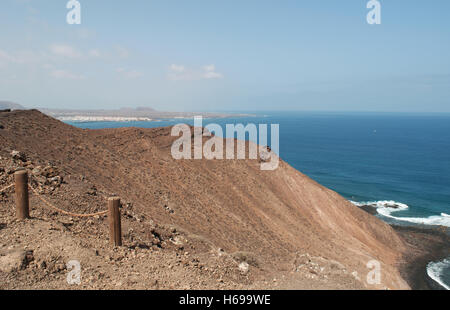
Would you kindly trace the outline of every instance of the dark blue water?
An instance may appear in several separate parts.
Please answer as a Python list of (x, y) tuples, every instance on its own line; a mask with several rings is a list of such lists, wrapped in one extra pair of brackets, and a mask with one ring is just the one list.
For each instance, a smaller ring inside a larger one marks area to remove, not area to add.
[[(230, 123), (280, 124), (280, 156), (292, 166), (322, 184), (336, 191), (348, 199), (357, 202), (374, 202), (379, 208), (380, 217), (389, 222), (408, 225), (424, 224), (450, 226), (450, 148), (450, 114), (437, 115), (338, 113), (267, 112), (266, 115), (259, 113), (254, 117), (246, 117), (204, 120), (203, 124), (214, 123), (221, 125), (225, 133), (225, 124)], [(76, 126), (89, 129), (124, 127), (156, 127), (173, 125), (182, 122), (193, 125), (193, 120), (181, 120), (177, 119), (158, 122), (108, 122), (70, 123)], [(450, 288), (450, 259), (429, 266), (428, 272), (445, 287)], [(395, 202), (402, 205), (402, 212), (387, 207)]]

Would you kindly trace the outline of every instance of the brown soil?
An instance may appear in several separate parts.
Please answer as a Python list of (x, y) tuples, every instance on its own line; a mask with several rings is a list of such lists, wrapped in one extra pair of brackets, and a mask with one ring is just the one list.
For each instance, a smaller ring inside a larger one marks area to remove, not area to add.
[[(259, 160), (174, 160), (169, 152), (174, 138), (170, 136), (170, 128), (143, 129), (129, 128), (102, 130), (80, 130), (32, 110), (0, 113), (0, 189), (12, 182), (12, 174), (19, 166), (34, 172), (32, 183), (41, 194), (30, 196), (32, 219), (22, 222), (14, 220), (14, 198), (12, 189), (0, 195), (0, 261), (6, 266), (0, 272), (0, 288), (9, 289), (125, 288), (164, 289), (248, 289), (253, 288), (278, 289), (409, 289), (397, 267), (408, 246), (389, 225), (354, 206), (336, 193), (316, 183), (284, 162), (274, 171), (261, 171)], [(43, 197), (59, 208), (78, 213), (102, 212), (106, 206), (106, 197), (117, 195), (122, 199), (124, 246), (114, 249), (109, 246), (106, 217), (86, 219), (72, 218), (47, 209), (38, 197)], [(65, 265), (70, 260), (80, 260), (82, 267), (82, 285), (75, 287), (67, 285)], [(372, 259), (381, 261), (383, 283), (373, 286), (366, 283), (367, 264)], [(10, 157), (13, 150), (23, 152), (25, 156)]]

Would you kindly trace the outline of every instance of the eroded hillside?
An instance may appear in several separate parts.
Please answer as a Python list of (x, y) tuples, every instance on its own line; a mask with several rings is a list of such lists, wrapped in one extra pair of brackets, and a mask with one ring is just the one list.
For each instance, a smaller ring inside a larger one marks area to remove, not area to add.
[[(0, 114), (0, 146), (1, 188), (12, 182), (12, 173), (19, 167), (25, 167), (33, 176), (33, 170), (53, 168), (55, 175), (37, 175), (33, 177), (36, 187), (40, 187), (40, 196), (62, 209), (83, 214), (105, 209), (105, 196), (118, 195), (124, 203), (124, 247), (112, 250), (108, 242), (106, 220), (101, 217), (90, 219), (71, 218), (46, 209), (39, 197), (31, 195), (32, 219), (22, 223), (14, 219), (14, 198), (11, 190), (0, 195), (0, 243), (3, 253), (18, 251), (29, 261), (14, 270), (0, 271), (3, 287), (66, 287), (64, 263), (77, 256), (89, 271), (88, 281), (82, 285), (87, 288), (291, 288), (407, 288), (396, 267), (404, 249), (403, 243), (390, 226), (354, 206), (336, 193), (318, 184), (284, 162), (274, 171), (261, 171), (259, 160), (174, 160), (169, 152), (175, 138), (170, 136), (170, 128), (143, 129), (131, 128), (100, 130), (80, 130), (35, 111), (14, 111)], [(366, 283), (367, 263), (373, 259), (381, 262), (382, 284), (373, 286)], [(23, 152), (26, 158), (10, 158), (13, 150)], [(26, 281), (34, 271), (40, 281)], [(58, 176), (63, 181), (54, 185), (49, 179)], [(50, 271), (41, 265), (54, 262)], [(26, 258), (27, 251), (32, 251), (32, 258)]]

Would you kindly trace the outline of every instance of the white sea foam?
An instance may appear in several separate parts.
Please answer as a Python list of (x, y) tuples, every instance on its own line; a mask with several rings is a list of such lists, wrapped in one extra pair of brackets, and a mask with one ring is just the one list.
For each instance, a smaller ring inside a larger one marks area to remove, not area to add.
[(416, 224), (433, 225), (443, 226), (450, 227), (450, 215), (445, 213), (441, 213), (441, 215), (432, 216), (424, 218), (416, 217), (399, 217), (391, 215), (396, 212), (407, 210), (409, 209), (409, 206), (405, 204), (393, 201), (385, 201), (363, 202), (358, 202), (350, 201), (355, 205), (360, 207), (365, 206), (370, 206), (376, 208), (377, 212), (381, 215), (395, 220), (408, 222)]
[(448, 290), (450, 290), (450, 286), (442, 281), (442, 276), (445, 270), (445, 269), (450, 268), (450, 259), (445, 259), (445, 260), (438, 262), (432, 262), (428, 264), (427, 268), (427, 272), (428, 276), (439, 284), (443, 287)]
[[(384, 201), (362, 202), (358, 202), (350, 201), (355, 205), (359, 207), (368, 206), (376, 208), (377, 212), (381, 215), (395, 220), (408, 222), (416, 224), (435, 225), (450, 227), (450, 215), (442, 212), (440, 216), (431, 216), (426, 218), (406, 217), (397, 217), (392, 215), (392, 213), (408, 210), (409, 206), (405, 204), (393, 201)], [(429, 277), (446, 289), (450, 290), (449, 284), (444, 283), (442, 278), (446, 269), (450, 268), (450, 258), (439, 262), (432, 262), (427, 265), (427, 273)]]

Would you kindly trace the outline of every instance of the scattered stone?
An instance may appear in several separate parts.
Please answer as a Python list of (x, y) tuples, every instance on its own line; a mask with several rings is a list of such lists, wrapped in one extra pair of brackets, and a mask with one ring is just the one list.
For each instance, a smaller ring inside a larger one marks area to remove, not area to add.
[(87, 192), (87, 194), (93, 196), (97, 196), (97, 188), (94, 186), (92, 186)]
[(11, 153), (11, 157), (16, 160), (20, 160), (24, 162), (26, 162), (26, 155), (22, 152), (14, 150)]
[(172, 214), (176, 212), (166, 204), (165, 206), (164, 204), (164, 208), (168, 213)]
[(49, 179), (49, 182), (53, 183), (54, 185), (59, 186), (62, 184), (63, 180), (64, 179), (60, 176), (56, 176), (54, 177)]
[(5, 253), (0, 254), (0, 271), (7, 273), (15, 272), (24, 268), (33, 260), (33, 251), (16, 250), (10, 250)]
[(240, 263), (238, 267), (241, 272), (245, 274), (248, 272), (249, 268), (249, 264), (245, 262), (241, 262), (243, 263)]
[(360, 281), (360, 278), (357, 271), (353, 271), (351, 274), (356, 280)]
[(46, 178), (50, 178), (54, 177), (58, 175), (58, 173), (56, 168), (50, 165), (49, 165), (45, 167), (42, 172), (42, 175), (46, 177)]
[(46, 261), (41, 261), (38, 265), (40, 269), (46, 269), (47, 268), (47, 264)]
[(184, 244), (183, 243), (182, 238), (179, 236), (175, 236), (175, 237), (170, 239), (169, 241), (178, 246), (182, 249)]
[(260, 152), (260, 161), (263, 162), (268, 162), (270, 160), (271, 156), (271, 150), (268, 146), (267, 148), (261, 149)]

